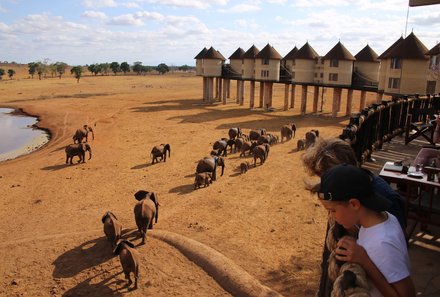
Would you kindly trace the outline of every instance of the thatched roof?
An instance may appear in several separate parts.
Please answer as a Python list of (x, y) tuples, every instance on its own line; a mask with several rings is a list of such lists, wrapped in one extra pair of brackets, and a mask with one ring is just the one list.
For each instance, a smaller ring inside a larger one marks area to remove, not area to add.
[(299, 59), (314, 60), (317, 58), (319, 58), (319, 56), (315, 50), (306, 42), (296, 53), (292, 54), (291, 59)]
[(246, 59), (254, 59), (259, 52), (258, 48), (255, 47), (255, 45), (251, 45), (253, 46), (250, 48), (244, 53), (243, 58)]
[(196, 59), (203, 59), (205, 55), (208, 50), (207, 50), (205, 46), (202, 51), (198, 52), (200, 53), (198, 54), (193, 58)]
[(378, 54), (368, 45), (365, 46), (365, 47), (354, 56), (356, 60), (356, 61), (373, 62), (379, 62), (378, 58)]
[(356, 60), (354, 56), (344, 47), (340, 41), (323, 57), (325, 60), (328, 59), (346, 60), (350, 60), (352, 61)]
[(282, 57), (273, 47), (268, 44), (254, 57), (261, 59), (260, 58), (268, 59), (281, 60), (282, 58)]
[(385, 57), (390, 51), (404, 40), (402, 36), (397, 40), (387, 49), (380, 55), (379, 55), (378, 59), (381, 60), (379, 59), (384, 59), (384, 55)]
[(215, 59), (226, 60), (226, 59), (220, 52), (216, 50), (212, 47), (205, 53), (205, 54), (203, 58), (206, 59)]
[(240, 47), (228, 58), (231, 59), (242, 59), (244, 54), (245, 54), (244, 50)]
[(429, 51), (424, 44), (416, 37), (414, 33), (411, 33), (404, 39), (398, 43), (390, 50), (386, 54), (382, 54), (379, 58), (383, 59), (392, 58), (411, 59), (424, 60), (428, 59), (425, 54)]
[(294, 58), (291, 57), (297, 52), (298, 52), (298, 50), (296, 46), (282, 59), (286, 60), (290, 60)]
[(439, 43), (436, 45), (425, 54), (431, 56), (439, 55), (440, 53), (440, 43)]

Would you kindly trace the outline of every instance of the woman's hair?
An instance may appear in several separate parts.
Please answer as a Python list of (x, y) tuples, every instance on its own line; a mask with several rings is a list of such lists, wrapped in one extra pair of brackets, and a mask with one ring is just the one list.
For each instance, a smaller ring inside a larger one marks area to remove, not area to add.
[(310, 174), (320, 176), (327, 170), (339, 164), (345, 163), (351, 165), (357, 166), (357, 160), (354, 152), (350, 145), (342, 139), (336, 138), (326, 138), (328, 139), (318, 138), (316, 142), (312, 147), (308, 148), (302, 156), (303, 163), (309, 173)]

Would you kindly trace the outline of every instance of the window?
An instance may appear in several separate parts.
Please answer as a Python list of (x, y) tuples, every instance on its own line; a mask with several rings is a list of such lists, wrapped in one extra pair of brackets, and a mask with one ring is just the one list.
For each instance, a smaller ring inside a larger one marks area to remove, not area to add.
[(329, 73), (329, 81), (338, 81), (338, 74), (336, 73)]
[(261, 70), (261, 77), (269, 77), (269, 70)]
[(317, 78), (317, 73), (314, 73), (314, 77)]
[(400, 78), (389, 78), (388, 88), (396, 89), (399, 88), (400, 84)]
[(330, 62), (330, 67), (338, 67), (339, 63), (339, 60), (335, 59), (331, 59)]
[(431, 56), (430, 60), (430, 64), (429, 68), (432, 70), (439, 70), (440, 58), (440, 56)]
[(402, 64), (401, 62), (402, 60), (398, 58), (391, 58), (391, 69), (401, 69), (401, 64)]
[(265, 58), (262, 58), (262, 65), (269, 65), (269, 59)]
[(320, 73), (320, 78), (323, 78), (323, 73)]

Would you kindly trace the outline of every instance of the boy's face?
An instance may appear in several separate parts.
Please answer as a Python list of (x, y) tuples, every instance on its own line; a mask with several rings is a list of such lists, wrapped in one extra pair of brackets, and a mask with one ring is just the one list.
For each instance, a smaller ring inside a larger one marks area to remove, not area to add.
[(344, 228), (349, 229), (353, 227), (354, 225), (358, 224), (358, 218), (357, 214), (358, 206), (358, 199), (352, 199), (346, 202), (336, 202), (332, 201), (320, 200), (321, 203), (328, 212), (329, 216), (333, 218), (336, 222), (344, 227)]

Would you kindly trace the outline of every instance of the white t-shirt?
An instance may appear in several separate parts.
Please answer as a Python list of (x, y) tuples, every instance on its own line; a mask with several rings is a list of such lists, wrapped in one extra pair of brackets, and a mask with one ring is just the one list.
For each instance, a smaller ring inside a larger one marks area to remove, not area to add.
[[(360, 227), (357, 243), (365, 249), (369, 257), (390, 284), (402, 280), (410, 275), (410, 264), (405, 237), (396, 217), (387, 212), (388, 218), (382, 223), (366, 228)], [(382, 296), (382, 295), (371, 281), (370, 283), (372, 288), (370, 291), (371, 297)]]

